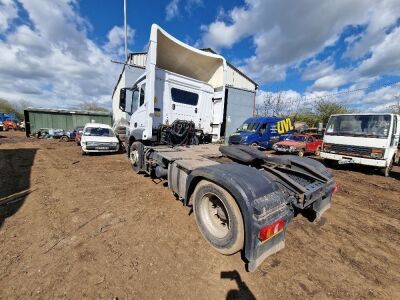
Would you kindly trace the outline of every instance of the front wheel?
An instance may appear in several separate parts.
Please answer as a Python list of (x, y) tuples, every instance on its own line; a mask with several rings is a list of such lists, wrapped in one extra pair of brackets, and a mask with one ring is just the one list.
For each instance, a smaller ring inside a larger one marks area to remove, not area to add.
[(320, 147), (317, 147), (316, 151), (314, 153), (315, 156), (320, 156)]
[(238, 205), (232, 196), (223, 188), (209, 181), (203, 180), (196, 186), (194, 193), (194, 202), (193, 207), (197, 225), (202, 235), (213, 248), (220, 253), (226, 255), (230, 255), (242, 250), (244, 243), (244, 226), (242, 216)]
[(303, 157), (304, 155), (304, 150), (302, 149), (300, 149), (297, 154), (299, 157)]
[(250, 145), (256, 149), (258, 149), (259, 148), (259, 144), (255, 142), (254, 142)]
[(389, 164), (389, 165), (384, 168), (381, 169), (382, 175), (386, 177), (389, 177), (393, 167), (393, 159), (392, 159)]
[(143, 144), (140, 142), (135, 142), (130, 146), (130, 150), (129, 157), (132, 168), (136, 173), (139, 173), (140, 172), (142, 167), (143, 153)]

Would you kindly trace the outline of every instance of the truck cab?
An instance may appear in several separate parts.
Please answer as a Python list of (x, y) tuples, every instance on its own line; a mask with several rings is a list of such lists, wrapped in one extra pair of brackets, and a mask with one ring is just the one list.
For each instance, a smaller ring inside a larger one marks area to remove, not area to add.
[(236, 132), (229, 137), (228, 143), (231, 145), (239, 144), (248, 145), (265, 148), (271, 148), (277, 142), (281, 140), (286, 136), (292, 133), (294, 129), (289, 118), (285, 119), (276, 117), (254, 117), (248, 119), (238, 128)]
[(323, 147), (321, 153), (321, 157), (329, 161), (333, 161), (342, 164), (358, 164), (371, 166), (381, 169), (383, 175), (388, 176), (394, 164), (399, 162), (399, 152), (400, 116), (395, 114), (375, 113), (366, 114), (349, 114), (331, 115), (324, 134)]
[[(197, 49), (183, 43), (166, 32), (157, 25), (153, 24), (151, 30), (149, 46), (144, 73), (139, 77), (131, 88), (124, 88), (120, 90), (120, 109), (129, 115), (129, 127), (126, 133), (126, 143), (128, 155), (130, 151), (130, 147), (136, 140), (144, 144), (153, 144), (168, 143), (168, 134), (172, 135), (175, 142), (179, 139), (178, 144), (189, 144), (203, 139), (210, 142), (220, 141), (223, 120), (224, 106), (226, 61), (222, 56)], [(190, 134), (190, 138), (185, 137)]]

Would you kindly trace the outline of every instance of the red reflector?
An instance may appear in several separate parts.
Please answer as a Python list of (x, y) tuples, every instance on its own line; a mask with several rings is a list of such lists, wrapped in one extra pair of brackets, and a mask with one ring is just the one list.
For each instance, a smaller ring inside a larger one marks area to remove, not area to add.
[(259, 239), (262, 241), (264, 241), (279, 233), (279, 232), (283, 230), (285, 224), (285, 220), (284, 219), (280, 219), (275, 222), (271, 224), (260, 228)]
[(339, 185), (336, 181), (334, 188), (333, 186), (332, 192), (335, 193), (339, 191)]

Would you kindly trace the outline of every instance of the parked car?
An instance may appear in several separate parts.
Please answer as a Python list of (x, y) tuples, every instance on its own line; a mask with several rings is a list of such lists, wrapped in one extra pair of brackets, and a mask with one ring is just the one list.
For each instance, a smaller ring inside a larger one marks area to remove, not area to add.
[(276, 152), (296, 154), (301, 157), (305, 154), (312, 153), (317, 156), (319, 156), (322, 145), (322, 140), (313, 135), (305, 134), (298, 134), (294, 135), (291, 135), (285, 138), (286, 139), (275, 144), (274, 144), (273, 148)]
[(230, 145), (234, 144), (238, 144), (251, 145), (257, 147), (267, 148), (271, 148), (275, 143), (283, 139), (287, 136), (292, 133), (294, 129), (289, 118), (285, 119), (276, 117), (254, 117), (246, 120), (238, 130), (230, 136), (228, 141)]
[(7, 120), (3, 121), (3, 126), (4, 130), (18, 130), (19, 126), (19, 121), (15, 119), (5, 119)]
[(76, 127), (72, 132), (71, 135), (71, 139), (74, 139), (77, 145), (80, 146), (82, 131), (83, 133), (84, 126), (80, 126)]
[(83, 132), (81, 136), (81, 143), (82, 155), (93, 152), (119, 152), (119, 141), (116, 136), (112, 129), (109, 125), (96, 123), (89, 123), (84, 126)]
[(41, 128), (37, 131), (36, 136), (37, 138), (46, 139), (59, 139), (66, 142), (70, 140), (71, 133), (68, 131), (63, 130), (65, 129), (44, 128)]

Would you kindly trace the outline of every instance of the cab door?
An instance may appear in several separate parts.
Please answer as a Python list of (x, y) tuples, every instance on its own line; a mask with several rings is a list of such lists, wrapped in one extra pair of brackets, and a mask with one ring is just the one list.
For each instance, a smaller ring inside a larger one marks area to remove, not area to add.
[(147, 111), (145, 100), (145, 91), (146, 85), (145, 81), (141, 81), (143, 82), (138, 83), (133, 93), (132, 100), (132, 114), (130, 126), (132, 132), (136, 139), (142, 139), (142, 132), (146, 129), (147, 115), (146, 111)]
[(316, 139), (312, 136), (308, 136), (305, 141), (306, 143), (306, 147), (305, 151), (308, 152), (314, 152), (316, 150), (317, 144)]
[(268, 147), (270, 135), (269, 132), (269, 127), (267, 123), (261, 123), (258, 129), (258, 130), (257, 134), (259, 135), (258, 142), (259, 145), (263, 147)]
[(393, 118), (393, 124), (391, 140), (390, 146), (396, 149), (399, 148), (399, 144), (400, 128), (400, 116), (394, 115)]

